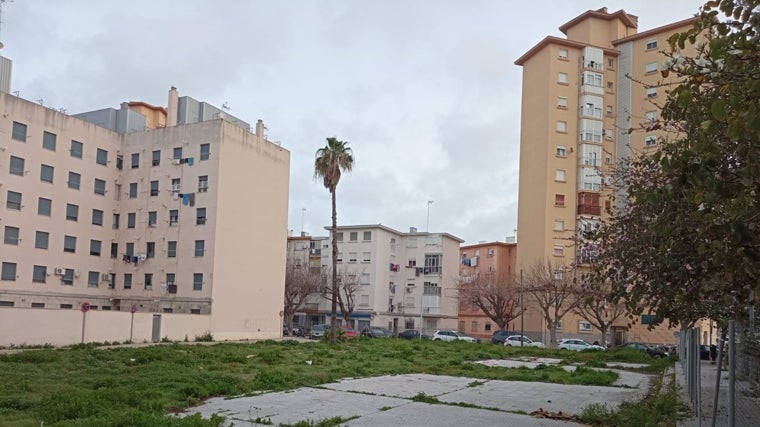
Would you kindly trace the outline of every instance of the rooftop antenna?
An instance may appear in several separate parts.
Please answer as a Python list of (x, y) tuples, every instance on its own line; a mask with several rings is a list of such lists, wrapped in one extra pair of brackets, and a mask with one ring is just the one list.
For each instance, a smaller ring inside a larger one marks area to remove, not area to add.
[[(230, 109), (230, 107), (229, 107), (227, 102), (224, 102), (222, 106), (222, 110), (225, 111), (229, 111)], [(4, 1), (2, 0), (0, 0), (0, 1)]]

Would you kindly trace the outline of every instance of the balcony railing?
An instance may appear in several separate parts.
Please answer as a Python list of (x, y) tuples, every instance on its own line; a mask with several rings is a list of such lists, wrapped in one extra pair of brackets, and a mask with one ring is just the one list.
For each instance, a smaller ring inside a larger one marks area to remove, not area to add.
[(428, 287), (424, 287), (423, 294), (426, 295), (441, 295), (441, 288), (439, 287), (434, 287), (430, 286)]
[(595, 206), (579, 204), (578, 207), (578, 214), (593, 215), (600, 216), (601, 214), (601, 206)]

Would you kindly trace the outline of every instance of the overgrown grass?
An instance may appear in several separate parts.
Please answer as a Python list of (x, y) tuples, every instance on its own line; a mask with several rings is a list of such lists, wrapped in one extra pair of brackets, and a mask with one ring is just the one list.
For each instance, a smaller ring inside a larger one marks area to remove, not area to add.
[[(322, 384), (348, 377), (364, 377), (391, 374), (425, 373), (487, 379), (552, 382), (556, 383), (610, 385), (616, 378), (616, 374), (579, 367), (575, 372), (567, 372), (558, 366), (546, 366), (541, 369), (514, 369), (494, 368), (467, 362), (493, 358), (500, 359), (516, 353), (509, 348), (460, 342), (443, 343), (439, 342), (357, 338), (335, 346), (314, 342), (305, 343), (265, 341), (249, 344), (226, 343), (211, 345), (174, 344), (135, 348), (110, 348), (81, 345), (66, 349), (41, 349), (0, 356), (0, 419), (4, 426), (39, 426), (42, 420), (46, 426), (220, 426), (223, 419), (202, 420), (198, 417), (180, 418), (166, 416), (167, 412), (195, 405), (204, 399), (215, 396), (232, 396), (261, 391), (275, 391)], [(616, 359), (605, 352), (590, 354), (562, 352), (570, 359), (607, 361)], [(550, 350), (540, 355), (554, 355)]]

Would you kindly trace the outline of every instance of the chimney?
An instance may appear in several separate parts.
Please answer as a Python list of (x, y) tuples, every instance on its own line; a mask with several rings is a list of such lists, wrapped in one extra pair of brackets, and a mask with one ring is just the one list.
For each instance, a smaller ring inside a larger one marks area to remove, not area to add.
[(127, 102), (123, 102), (120, 104), (120, 108), (123, 110), (125, 110), (129, 109), (129, 103)]
[(168, 94), (167, 116), (167, 120), (166, 127), (172, 127), (177, 125), (178, 111), (178, 92), (176, 87), (172, 86)]
[(413, 233), (417, 233), (417, 231), (418, 231), (416, 227), (410, 227), (410, 231), (408, 232)]
[(265, 127), (263, 121), (264, 120), (259, 119), (256, 124), (255, 133), (258, 137), (264, 138), (264, 131)]

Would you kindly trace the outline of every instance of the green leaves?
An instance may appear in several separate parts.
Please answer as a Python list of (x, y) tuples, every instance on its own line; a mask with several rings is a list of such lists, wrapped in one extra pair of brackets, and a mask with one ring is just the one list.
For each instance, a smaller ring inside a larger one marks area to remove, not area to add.
[(725, 121), (726, 117), (726, 111), (725, 102), (721, 99), (717, 99), (712, 102), (711, 108), (711, 112), (714, 119), (720, 121)]

